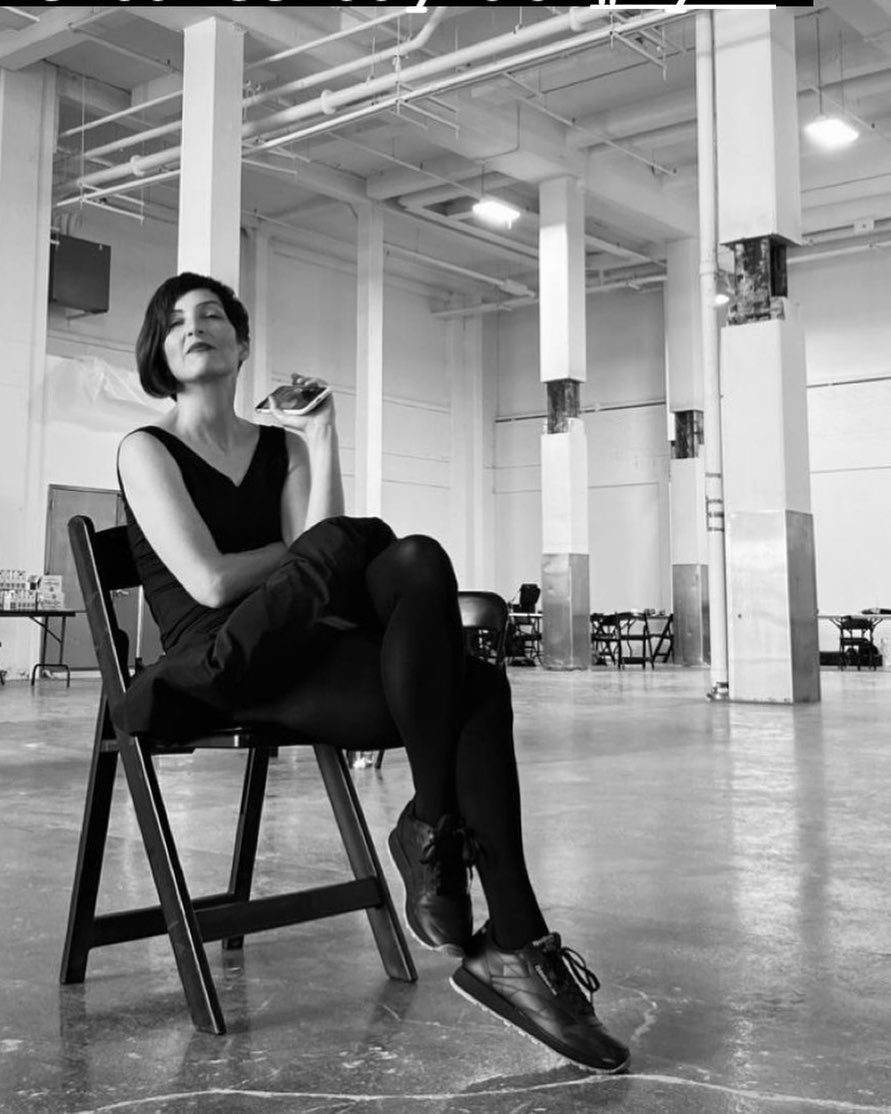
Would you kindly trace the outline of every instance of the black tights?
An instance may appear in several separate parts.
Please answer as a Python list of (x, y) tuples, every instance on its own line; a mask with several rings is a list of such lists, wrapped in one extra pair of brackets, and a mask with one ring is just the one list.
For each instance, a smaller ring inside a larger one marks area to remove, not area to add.
[(278, 723), (338, 746), (367, 749), (405, 745), (415, 788), (415, 810), (418, 818), (434, 825), (443, 813), (457, 813), (475, 836), (479, 850), (477, 869), (486, 896), (493, 936), (504, 949), (517, 949), (548, 931), (527, 874), (522, 844), (519, 788), (513, 742), (510, 685), (501, 669), (464, 654), (455, 576), (448, 556), (434, 539), (418, 535), (390, 541), (365, 563), (363, 598), (353, 598), (349, 608), (360, 625), (349, 631), (316, 626), (307, 664), (280, 695), (237, 713), (248, 720)]

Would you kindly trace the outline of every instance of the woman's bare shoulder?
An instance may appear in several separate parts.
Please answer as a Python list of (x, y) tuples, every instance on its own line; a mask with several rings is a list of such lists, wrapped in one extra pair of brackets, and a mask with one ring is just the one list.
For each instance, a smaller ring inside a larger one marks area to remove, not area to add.
[(144, 468), (148, 466), (157, 466), (164, 467), (170, 455), (160, 440), (149, 432), (149, 428), (166, 429), (163, 423), (155, 423), (150, 427), (140, 427), (127, 433), (119, 443), (117, 456), (119, 467), (125, 471), (132, 467)]

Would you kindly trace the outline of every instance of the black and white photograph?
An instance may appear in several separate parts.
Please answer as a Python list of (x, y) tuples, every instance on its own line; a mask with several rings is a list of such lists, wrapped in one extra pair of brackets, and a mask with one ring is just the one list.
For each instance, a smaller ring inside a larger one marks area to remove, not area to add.
[(891, 0), (633, 4), (175, 4), (0, 5), (0, 936), (0, 1114), (891, 1114)]

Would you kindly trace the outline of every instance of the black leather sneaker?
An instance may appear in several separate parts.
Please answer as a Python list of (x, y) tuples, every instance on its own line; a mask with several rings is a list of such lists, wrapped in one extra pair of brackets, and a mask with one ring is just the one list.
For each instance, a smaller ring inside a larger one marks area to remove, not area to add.
[(403, 811), (389, 837), (388, 844), (392, 859), (400, 874), (405, 888), (405, 916), (411, 934), (424, 947), (462, 957), (470, 943), (473, 931), (471, 902), (469, 889), (470, 872), (466, 859), (466, 838), (455, 817), (443, 816), (435, 827), (415, 819), (411, 800)]
[(630, 1058), (629, 1049), (607, 1032), (593, 1009), (591, 998), (601, 984), (577, 953), (562, 946), (560, 935), (551, 933), (517, 951), (502, 951), (493, 943), (487, 925), (473, 940), (470, 952), (450, 980), (453, 987), (464, 997), (487, 1010), (580, 1067), (596, 1072), (613, 1074), (627, 1069)]

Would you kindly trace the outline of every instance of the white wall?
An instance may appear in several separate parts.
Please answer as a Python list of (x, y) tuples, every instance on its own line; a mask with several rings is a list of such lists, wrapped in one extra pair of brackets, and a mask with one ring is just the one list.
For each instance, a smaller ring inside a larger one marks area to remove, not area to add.
[[(148, 298), (157, 285), (176, 270), (176, 236), (174, 227), (155, 223), (147, 225), (86, 209), (69, 228), (71, 235), (111, 245), (109, 313), (84, 316), (54, 305), (49, 308), (47, 348), (48, 356), (87, 361), (101, 361), (130, 374), (135, 404), (115, 406), (106, 394), (96, 398), (92, 415), (80, 406), (75, 415), (66, 415), (67, 393), (59, 400), (47, 399), (47, 431), (44, 445), (43, 500), (49, 484), (117, 489), (116, 450), (121, 437), (139, 424), (153, 421), (169, 404), (143, 396), (135, 369), (134, 347)], [(51, 359), (46, 390), (52, 390), (62, 365)]]
[[(620, 292), (587, 298), (587, 381), (581, 390), (589, 458), (589, 524), (591, 610), (670, 606), (668, 474), (669, 453), (664, 396), (663, 300), (661, 290), (642, 293)], [(540, 438), (545, 423), (546, 393), (539, 380), (537, 308), (500, 316), (494, 324), (498, 390), (495, 447), (496, 534), (499, 539), (496, 568), (497, 590), (511, 599), (524, 581), (541, 582), (541, 537)]]
[[(425, 533), (435, 537), (450, 549), (453, 543), (449, 509), (451, 444), (450, 398), (446, 364), (445, 326), (431, 315), (426, 299), (403, 284), (384, 283), (384, 457), (383, 516), (398, 534)], [(355, 269), (348, 264), (326, 261), (290, 245), (274, 241), (270, 255), (272, 311), (269, 316), (269, 365), (272, 382), (288, 382), (292, 371), (319, 375), (335, 384), (348, 514), (352, 510), (355, 474), (356, 311)]]
[[(845, 613), (872, 606), (891, 607), (891, 349), (891, 319), (887, 297), (891, 286), (891, 259), (887, 252), (863, 252), (789, 267), (790, 295), (799, 302), (806, 337), (812, 497), (815, 531), (818, 607), (823, 613)], [(821, 647), (833, 648), (837, 637), (829, 624), (821, 623)]]
[[(818, 602), (821, 612), (849, 612), (872, 606), (891, 607), (891, 314), (887, 305), (891, 281), (891, 252), (868, 252), (790, 265), (790, 295), (799, 304), (806, 336), (812, 502), (815, 524)], [(582, 387), (582, 408), (604, 407), (585, 416), (589, 455), (591, 609), (670, 606), (669, 512), (667, 502), (669, 451), (665, 405), (649, 405), (664, 396), (661, 294), (616, 294), (588, 298), (588, 383)], [(540, 582), (541, 520), (538, 443), (545, 416), (545, 391), (538, 379), (538, 338), (536, 309), (500, 316), (492, 325), (498, 386), (495, 450), (497, 589), (510, 597), (525, 580)], [(835, 628), (821, 623), (821, 644), (825, 650), (836, 645)]]
[[(811, 464), (819, 607), (823, 612), (847, 612), (866, 606), (891, 606), (891, 317), (885, 305), (891, 285), (891, 256), (876, 251), (790, 266), (790, 294), (798, 302), (806, 333)], [(661, 291), (598, 295), (588, 299), (588, 380), (581, 392), (588, 442), (592, 609), (670, 606), (667, 425), (664, 403), (664, 347)], [(467, 552), (464, 523), (454, 514), (454, 460), (462, 450), (452, 422), (452, 378), (447, 357), (446, 326), (431, 316), (426, 299), (407, 284), (388, 281), (385, 293), (385, 514), (399, 533), (424, 532), (439, 538), (453, 554)], [(493, 563), (485, 584), (512, 598), (523, 581), (540, 581), (541, 531), (539, 440), (545, 413), (545, 391), (538, 377), (537, 308), (484, 318), (480, 348), (484, 395), (494, 434), (486, 443), (481, 485), (485, 493)], [(293, 370), (310, 370), (331, 380), (336, 387), (348, 500), (352, 492), (354, 464), (355, 280), (352, 267), (273, 241), (269, 256), (268, 363), (274, 378), (285, 380)], [(49, 317), (48, 352), (55, 357), (97, 357), (120, 369), (133, 369), (132, 349), (148, 294), (175, 266), (175, 229), (89, 212), (71, 233), (112, 244), (111, 306), (108, 315), (75, 318), (54, 307)], [(27, 510), (44, 521), (47, 484), (115, 488), (114, 451), (121, 435), (144, 418), (131, 408), (109, 407), (87, 419), (68, 420), (48, 398), (39, 505)], [(834, 631), (821, 625), (823, 648), (834, 645)], [(3, 660), (13, 671), (28, 665)]]
[[(47, 398), (39, 483), (35, 485), (35, 503), (24, 511), (44, 524), (48, 485), (116, 489), (115, 454), (120, 438), (136, 425), (153, 420), (169, 403), (145, 399), (138, 385), (133, 350), (147, 299), (159, 283), (176, 270), (176, 228), (154, 222), (143, 226), (120, 217), (88, 211), (65, 228), (70, 234), (112, 245), (109, 313), (82, 317), (57, 307), (50, 307), (46, 371), (38, 388)], [(384, 515), (398, 533), (429, 533), (451, 550), (467, 550), (458, 534), (466, 526), (452, 514), (451, 463), (457, 443), (451, 420), (451, 384), (446, 361), (446, 326), (431, 316), (427, 298), (409, 283), (387, 283), (385, 291)], [(313, 372), (335, 384), (343, 453), (348, 512), (353, 491), (356, 345), (355, 266), (330, 259), (321, 259), (274, 240), (267, 254), (269, 305), (265, 320), (265, 364), (273, 381), (288, 381), (292, 371)], [(35, 647), (18, 649), (12, 661), (7, 653), (12, 640), (0, 628), (0, 638), (5, 641), (3, 665), (13, 675), (27, 670)], [(250, 366), (245, 368), (248, 391), (253, 394)]]
[[(445, 369), (444, 326), (431, 316), (425, 299), (405, 286), (387, 286), (385, 293), (384, 515), (399, 533), (426, 532), (449, 544), (450, 395)], [(331, 260), (322, 262), (287, 244), (273, 240), (269, 254), (268, 365), (273, 383), (288, 382), (293, 371), (325, 377), (335, 385), (349, 511), (353, 487), (356, 343), (354, 267)], [(101, 215), (84, 221), (74, 234), (112, 244), (111, 300), (108, 314), (71, 318), (54, 306), (50, 312), (49, 354), (90, 359), (97, 356), (120, 368), (134, 368), (133, 347), (148, 297), (161, 280), (176, 270), (175, 230), (156, 225), (145, 227)], [(90, 421), (55, 421), (46, 445), (46, 482), (82, 486), (116, 487), (114, 452), (121, 436), (141, 420), (152, 421), (152, 413), (112, 412), (107, 407)]]

